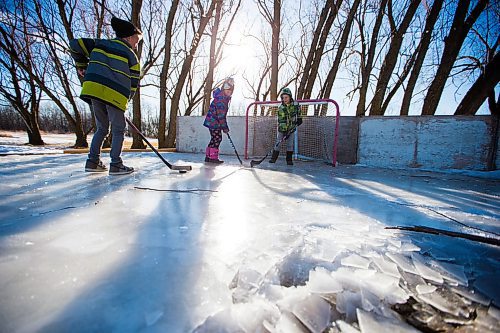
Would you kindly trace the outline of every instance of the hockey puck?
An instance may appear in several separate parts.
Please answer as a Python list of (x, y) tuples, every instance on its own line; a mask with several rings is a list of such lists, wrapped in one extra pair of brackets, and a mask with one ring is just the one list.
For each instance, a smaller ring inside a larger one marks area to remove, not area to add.
[(185, 170), (179, 170), (179, 173), (187, 173), (187, 171)]

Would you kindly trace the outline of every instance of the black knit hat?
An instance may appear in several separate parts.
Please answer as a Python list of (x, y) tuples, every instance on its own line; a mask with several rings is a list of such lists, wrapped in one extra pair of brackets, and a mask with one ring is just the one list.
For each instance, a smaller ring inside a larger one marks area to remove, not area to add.
[(111, 25), (116, 34), (117, 38), (124, 38), (129, 37), (135, 34), (142, 34), (142, 32), (135, 26), (131, 23), (131, 22), (120, 19), (116, 17), (112, 17), (111, 21)]

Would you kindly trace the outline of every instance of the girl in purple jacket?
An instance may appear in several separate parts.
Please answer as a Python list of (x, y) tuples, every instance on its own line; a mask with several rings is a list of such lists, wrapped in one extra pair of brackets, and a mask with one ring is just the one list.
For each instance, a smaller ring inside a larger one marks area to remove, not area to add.
[(222, 140), (222, 132), (228, 133), (229, 129), (227, 124), (226, 117), (229, 107), (229, 105), (234, 88), (234, 80), (231, 78), (227, 78), (223, 83), (221, 88), (216, 88), (213, 92), (213, 99), (210, 106), (203, 125), (210, 130), (211, 139), (206, 149), (206, 153), (205, 162), (214, 163), (219, 164), (224, 162), (219, 159), (219, 146)]

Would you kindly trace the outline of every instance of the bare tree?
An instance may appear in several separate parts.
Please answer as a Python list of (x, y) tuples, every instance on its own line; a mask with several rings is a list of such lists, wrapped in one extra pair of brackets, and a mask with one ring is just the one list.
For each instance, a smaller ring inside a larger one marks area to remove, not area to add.
[(470, 0), (459, 0), (455, 13), (452, 25), (449, 33), (444, 42), (444, 48), (439, 66), (436, 74), (427, 92), (422, 109), (422, 115), (434, 115), (436, 111), (447, 80), (467, 35), (474, 24), (487, 5), (490, 0), (479, 0), (468, 16), (469, 7), (471, 2)]
[(371, 103), (370, 115), (383, 115), (385, 111), (382, 107), (389, 82), (399, 57), (400, 50), (402, 45), (404, 36), (414, 17), (421, 0), (411, 0), (407, 10), (398, 28), (393, 15), (393, 4), (392, 0), (388, 0), (388, 16), (391, 29), (391, 40), (389, 48), (379, 73), (374, 96)]
[(467, 92), (455, 111), (455, 115), (474, 115), (486, 99), (493, 93), (493, 103), (490, 102), (490, 111), (492, 115), (500, 116), (499, 104), (495, 102), (494, 93), (494, 89), (500, 81), (500, 52), (496, 52), (492, 59), (485, 66), (481, 74), (471, 87)]
[(276, 100), (278, 95), (277, 86), (278, 88), (278, 71), (279, 63), (278, 65), (279, 51), (279, 44), (281, 25), (281, 0), (274, 0), (273, 5), (272, 12), (265, 0), (257, 0), (258, 9), (265, 19), (271, 26), (272, 31), (271, 50), (271, 63), (270, 92), (270, 96), (271, 100)]
[(371, 34), (370, 43), (368, 47), (367, 44), (364, 28), (367, 11), (367, 4), (363, 5), (359, 18), (356, 19), (359, 29), (361, 41), (361, 50), (360, 54), (361, 58), (360, 73), (360, 77), (359, 98), (356, 112), (356, 116), (364, 116), (366, 109), (366, 97), (370, 81), (370, 78), (374, 63), (377, 44), (379, 37), (380, 27), (381, 29), (385, 9), (387, 4), (387, 0), (381, 0), (377, 9), (377, 13), (374, 25)]
[[(12, 107), (21, 117), (24, 123), (28, 136), (28, 142), (33, 145), (44, 145), (39, 126), (39, 107), (41, 91), (37, 86), (34, 80), (21, 69), (19, 67), (9, 54), (13, 52), (18, 52), (18, 50), (11, 50), (7, 53), (4, 47), (0, 47), (0, 93)], [(26, 63), (28, 67), (32, 67), (31, 44), (26, 35), (19, 36), (14, 28), (17, 25), (15, 21), (10, 30), (2, 30), (2, 32), (10, 32), (9, 36), (2, 35), (3, 38), (7, 38), (13, 42), (12, 46), (21, 47), (18, 49), (23, 51)], [(14, 20), (18, 19), (14, 16)], [(20, 8), (21, 12), (24, 9)]]
[(355, 0), (351, 6), (343, 29), (342, 34), (338, 48), (335, 57), (334, 61), (321, 90), (320, 94), (320, 98), (329, 98), (332, 90), (335, 79), (339, 69), (342, 57), (347, 45), (349, 37), (351, 33), (351, 28), (353, 24), (355, 15), (358, 10), (359, 5), (362, 0)]
[[(168, 134), (166, 140), (166, 147), (174, 147), (175, 143), (177, 123), (176, 118), (179, 111), (179, 107), (182, 91), (191, 67), (192, 62), (201, 39), (201, 37), (214, 11), (217, 0), (212, 0), (207, 10), (204, 9), (200, 2), (195, 3), (198, 9), (198, 13), (200, 17), (198, 27), (197, 27), (192, 40), (190, 48), (187, 53), (182, 65), (181, 71), (179, 75), (177, 83), (174, 90), (171, 103), (169, 127)], [(194, 13), (192, 12), (193, 25), (195, 20)]]
[(337, 3), (333, 0), (327, 0), (321, 12), (314, 32), (301, 79), (298, 87), (297, 98), (306, 99), (311, 97), (313, 86), (317, 77), (320, 64), (323, 54), (327, 39), (334, 21), (338, 13), (338, 9), (341, 5), (343, 0), (337, 0)]
[(202, 110), (203, 114), (207, 114), (210, 103), (213, 82), (214, 80), (214, 73), (216, 61), (216, 45), (220, 22), (223, 2), (222, 0), (218, 0), (216, 3), (214, 22), (212, 26), (211, 31), (209, 62), (208, 72), (207, 77), (205, 81), (204, 92), (203, 108)]
[(165, 28), (163, 60), (160, 77), (160, 104), (159, 117), (158, 140), (159, 147), (166, 147), (166, 138), (165, 134), (166, 126), (167, 92), (167, 83), (170, 66), (172, 45), (172, 39), (175, 16), (178, 8), (179, 0), (173, 0), (169, 12)]
[(435, 0), (427, 17), (424, 28), (421, 35), (419, 44), (417, 48), (418, 53), (409, 78), (404, 94), (401, 108), (400, 115), (405, 116), (409, 114), (409, 109), (415, 87), (431, 42), (432, 33), (433, 31), (443, 4), (443, 0)]

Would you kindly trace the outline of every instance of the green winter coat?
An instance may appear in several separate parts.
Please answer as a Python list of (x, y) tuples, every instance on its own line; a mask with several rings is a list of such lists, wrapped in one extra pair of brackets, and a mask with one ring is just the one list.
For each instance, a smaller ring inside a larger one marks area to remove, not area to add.
[(286, 105), (282, 103), (279, 107), (278, 112), (278, 132), (286, 133), (294, 129), (297, 125), (297, 119), (299, 115), (299, 105), (295, 102), (290, 103), (292, 104)]

